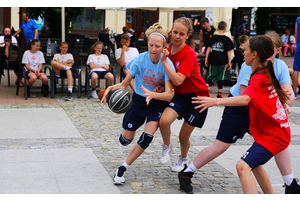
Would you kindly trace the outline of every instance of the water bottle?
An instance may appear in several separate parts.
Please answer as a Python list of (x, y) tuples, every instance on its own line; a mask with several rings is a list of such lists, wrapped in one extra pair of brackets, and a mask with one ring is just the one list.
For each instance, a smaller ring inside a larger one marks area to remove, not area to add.
[(46, 55), (49, 56), (51, 56), (52, 51), (51, 42), (50, 38), (48, 38), (47, 45)]
[(56, 40), (54, 43), (54, 54), (58, 53), (57, 52), (58, 45)]

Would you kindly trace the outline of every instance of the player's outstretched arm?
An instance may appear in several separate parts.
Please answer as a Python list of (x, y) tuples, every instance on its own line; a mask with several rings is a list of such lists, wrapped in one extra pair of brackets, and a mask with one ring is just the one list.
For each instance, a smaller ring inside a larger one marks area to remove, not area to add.
[(192, 98), (192, 103), (197, 104), (201, 104), (197, 106), (196, 105), (195, 109), (202, 108), (200, 111), (200, 113), (204, 111), (206, 109), (210, 107), (221, 105), (224, 106), (244, 106), (248, 105), (251, 100), (249, 96), (247, 95), (241, 95), (243, 96), (238, 96), (226, 98), (214, 98), (197, 96)]

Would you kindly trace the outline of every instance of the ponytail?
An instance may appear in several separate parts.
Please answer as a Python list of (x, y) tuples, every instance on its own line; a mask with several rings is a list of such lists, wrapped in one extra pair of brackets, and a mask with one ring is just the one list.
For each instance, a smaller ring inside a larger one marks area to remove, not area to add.
[(280, 101), (284, 107), (286, 103), (289, 98), (283, 89), (282, 89), (280, 84), (278, 80), (275, 75), (273, 64), (273, 63), (270, 59), (268, 62), (267, 60), (266, 68), (269, 76), (270, 82), (270, 83), (275, 89), (278, 95)]

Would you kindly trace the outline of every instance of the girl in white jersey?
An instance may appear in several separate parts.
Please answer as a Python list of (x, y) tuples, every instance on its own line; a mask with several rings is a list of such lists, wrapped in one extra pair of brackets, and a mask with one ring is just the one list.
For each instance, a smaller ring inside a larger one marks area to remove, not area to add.
[(32, 39), (34, 40), (30, 40), (28, 44), (28, 49), (30, 50), (25, 51), (22, 60), (22, 64), (25, 64), (26, 71), (26, 75), (30, 77), (27, 83), (27, 90), (28, 98), (30, 95), (30, 87), (38, 78), (42, 81), (43, 85), (42, 84), (43, 90), (43, 96), (46, 97), (48, 96), (48, 87), (49, 89), (48, 83), (48, 79), (45, 73), (43, 73), (42, 68), (43, 63), (45, 63), (44, 55), (40, 50), (39, 52), (40, 46), (40, 41), (37, 39)]
[(109, 63), (110, 65), (109, 59), (106, 55), (102, 54), (101, 54), (103, 47), (104, 46), (102, 42), (97, 42), (93, 44), (91, 48), (91, 53), (93, 54), (90, 54), (87, 60), (87, 65), (90, 65), (91, 71), (90, 75), (91, 79), (92, 94), (92, 98), (98, 98), (98, 96), (95, 87), (96, 89), (96, 83), (98, 78), (104, 78), (108, 80), (107, 85), (110, 86), (113, 84), (114, 77), (112, 73), (109, 72)]
[(69, 53), (67, 53), (69, 45), (67, 42), (63, 42), (59, 45), (60, 53), (55, 54), (51, 63), (52, 68), (55, 73), (55, 76), (65, 78), (67, 78), (68, 92), (66, 98), (65, 96), (65, 100), (69, 101), (72, 100), (73, 81), (73, 77), (80, 74), (81, 69), (73, 68), (71, 67), (74, 63), (73, 55)]

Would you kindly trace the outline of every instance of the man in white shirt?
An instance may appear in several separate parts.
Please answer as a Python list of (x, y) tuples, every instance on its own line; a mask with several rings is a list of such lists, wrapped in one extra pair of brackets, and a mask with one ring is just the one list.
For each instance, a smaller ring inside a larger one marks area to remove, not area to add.
[[(11, 29), (7, 27), (7, 28), (4, 29), (4, 36), (0, 36), (0, 47), (4, 47), (5, 46), (4, 37), (6, 35), (11, 35)], [(10, 42), (14, 45), (18, 46), (18, 44), (16, 39), (13, 35), (12, 37), (12, 42)]]
[[(130, 38), (127, 34), (123, 34), (121, 37), (121, 39), (120, 43), (122, 46), (122, 48), (118, 48), (115, 52), (116, 61), (123, 69), (125, 76), (129, 73), (129, 69), (127, 67), (130, 61), (138, 55), (139, 55), (139, 53), (137, 49), (133, 47), (129, 47), (130, 43)], [(134, 80), (132, 80), (130, 84), (131, 87), (134, 91)]]

